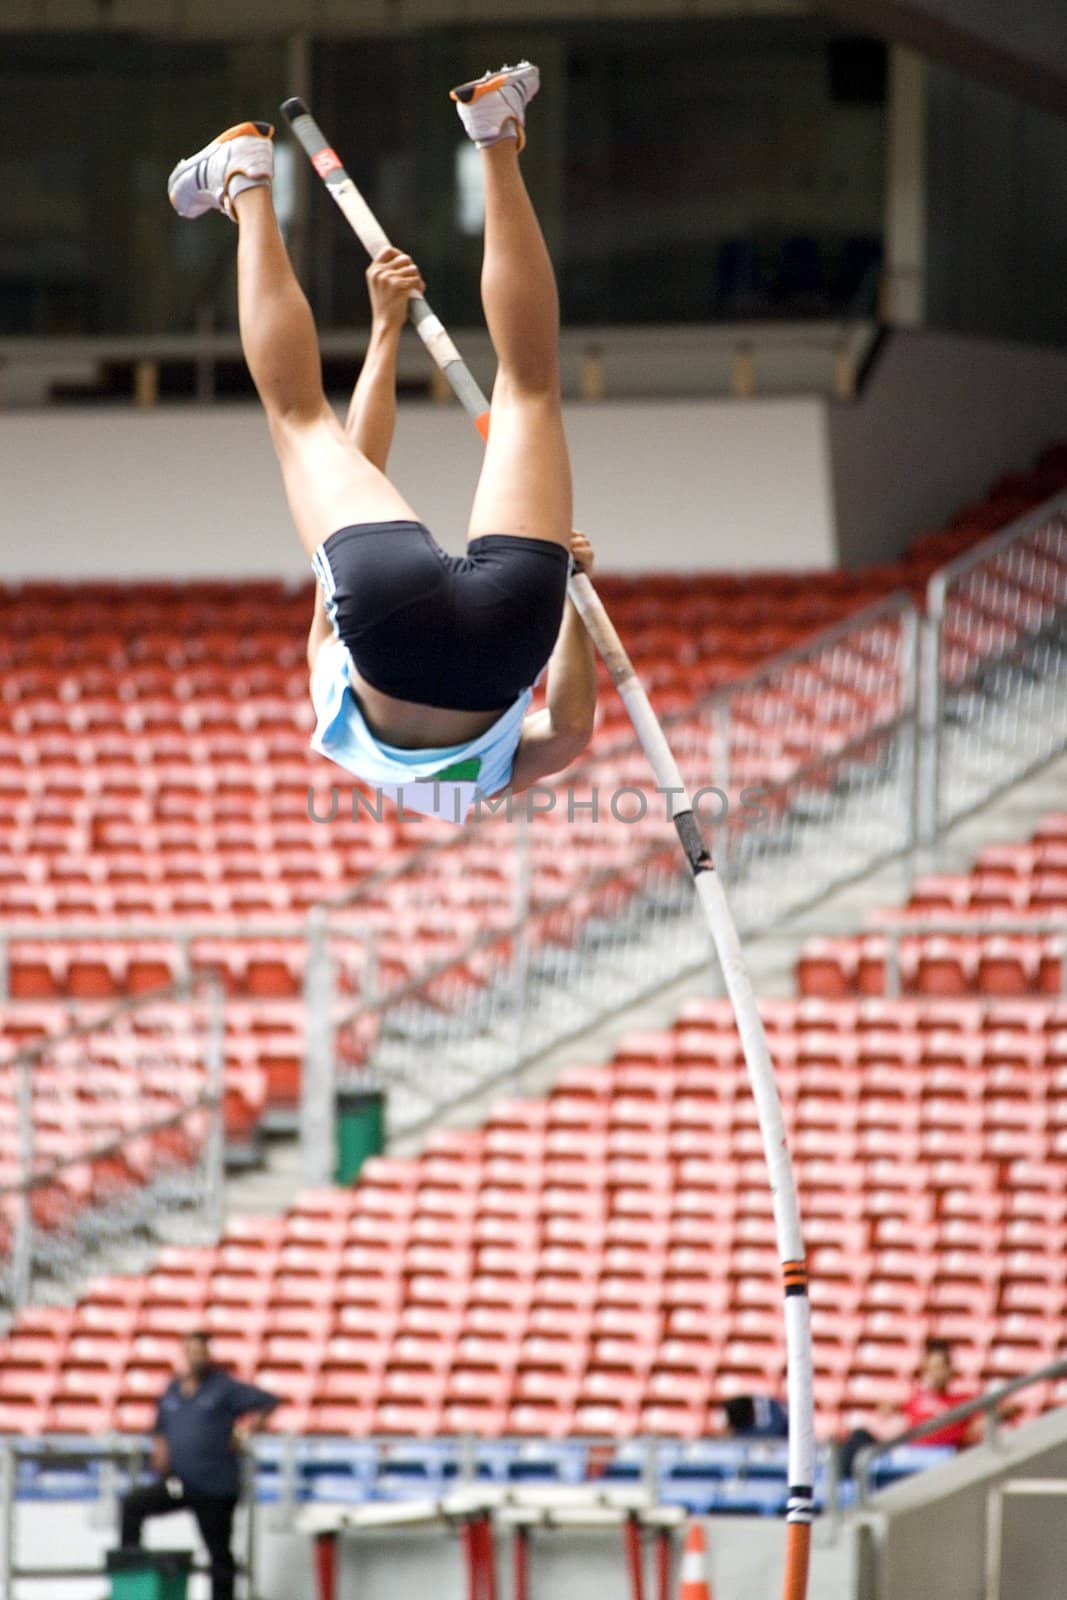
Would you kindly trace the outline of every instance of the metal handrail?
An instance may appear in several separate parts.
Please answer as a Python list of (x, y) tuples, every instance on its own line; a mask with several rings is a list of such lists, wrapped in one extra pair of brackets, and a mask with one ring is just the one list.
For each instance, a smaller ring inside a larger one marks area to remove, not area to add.
[(872, 1465), (878, 1458), (903, 1445), (919, 1442), (930, 1434), (969, 1420), (976, 1415), (985, 1413), (987, 1421), (986, 1442), (995, 1446), (997, 1442), (998, 1409), (1006, 1399), (1035, 1383), (1045, 1382), (1067, 1375), (1067, 1356), (1021, 1376), (993, 1386), (976, 1397), (904, 1431), (888, 1440), (875, 1442), (860, 1448), (855, 1459), (855, 1476), (859, 1505), (866, 1505), (870, 1496), (870, 1474)]
[[(208, 1123), (198, 1158), (205, 1164), (207, 1195), (204, 1208), (213, 1228), (220, 1228), (223, 1216), (225, 1071), (221, 988), (211, 971), (198, 982), (191, 979), (127, 1000), (72, 1024), (61, 1032), (36, 1039), (18, 1049), (6, 1064), (14, 1073), (19, 1129), (20, 1175), (16, 1181), (0, 1183), (0, 1203), (13, 1197), (19, 1202), (11, 1246), (14, 1305), (23, 1305), (31, 1292), (34, 1260), (32, 1194), (53, 1184), (64, 1172), (108, 1159), (132, 1143), (180, 1126), (198, 1113), (207, 1113)], [(123, 1017), (174, 1001), (194, 1005), (201, 998), (207, 1001), (207, 1043), (203, 1057), (204, 1081), (195, 1094), (164, 1113), (132, 1127), (104, 1135), (88, 1146), (36, 1165), (33, 1078), (41, 1059), (68, 1042), (89, 1037)]]
[(201, 1110), (217, 1110), (224, 1102), (224, 1093), (205, 1089), (171, 1113), (125, 1130), (112, 1138), (71, 1155), (54, 1158), (47, 1168), (40, 1168), (16, 1183), (0, 1183), (0, 1200), (9, 1195), (22, 1194), (48, 1186), (60, 1172), (86, 1164), (104, 1160), (120, 1151), (132, 1140), (139, 1140), (156, 1133), (163, 1132), (184, 1122), (191, 1114)]
[(1057, 517), (1067, 518), (1067, 490), (1029, 510), (1009, 524), (942, 565), (931, 575), (928, 585), (928, 608), (932, 614), (940, 615), (944, 593), (949, 584), (975, 567), (982, 564), (1004, 547), (1011, 544), (1024, 533), (1040, 531), (1041, 527)]
[[(339, 1028), (361, 1016), (374, 1015), (393, 1008), (396, 1004), (416, 997), (431, 983), (458, 966), (463, 966), (471, 956), (519, 932), (520, 925), (513, 920), (499, 927), (486, 929), (477, 934), (457, 952), (442, 958), (396, 988), (369, 1000), (359, 999), (351, 1010), (335, 1019)], [(670, 840), (665, 838), (663, 842), (649, 845), (627, 869), (613, 866), (599, 869), (582, 882), (583, 892), (594, 891), (630, 878), (659, 856), (675, 854)], [(567, 909), (574, 902), (572, 893), (565, 893), (550, 900), (538, 901), (530, 913), (538, 917)]]
[[(920, 763), (917, 799), (920, 807), (919, 842), (925, 847), (932, 847), (946, 826), (976, 808), (969, 804), (946, 819), (942, 815), (943, 746), (944, 740), (943, 715), (946, 693), (958, 690), (959, 684), (947, 684), (942, 675), (942, 644), (950, 587), (1022, 539), (1040, 535), (1053, 525), (1062, 528), (1067, 517), (1067, 492), (1052, 497), (944, 564), (931, 575), (926, 590), (921, 649), (920, 740)], [(1007, 785), (1002, 782), (998, 789), (981, 791), (977, 804), (985, 803)], [(1005, 783), (1016, 782), (1035, 766), (1017, 768)], [(1039, 632), (1020, 630), (1018, 639), (1039, 637)], [(1018, 641), (1000, 654), (1000, 658), (1010, 657)], [(982, 660), (983, 669), (990, 665), (989, 656)]]
[[(517, 933), (520, 925), (513, 919), (497, 927), (484, 930), (476, 935), (457, 952), (441, 958), (415, 977), (383, 995), (359, 1002), (348, 1012), (337, 1017), (337, 1026), (343, 1026), (359, 1016), (374, 1015), (393, 1008), (397, 1003), (417, 996), (426, 986), (467, 961), (470, 956)], [(896, 727), (901, 719), (893, 718), (868, 728), (831, 752), (801, 763), (786, 777), (759, 785), (761, 795), (773, 796), (791, 788), (826, 765), (827, 761), (847, 759), (851, 750)], [(601, 868), (582, 880), (582, 893), (599, 890), (630, 879), (661, 856), (669, 855), (673, 861), (675, 853), (670, 839), (665, 836), (663, 841), (649, 844), (627, 867), (611, 866)], [(536, 901), (530, 913), (539, 917), (565, 910), (573, 903), (573, 893), (565, 892), (554, 898)], [(1058, 932), (1063, 924), (1056, 924)]]
[[(195, 985), (189, 977), (171, 984), (123, 999), (95, 1015), (71, 1024), (58, 1033), (45, 1035), (19, 1047), (4, 1063), (8, 1068), (31, 1064), (58, 1044), (94, 1033), (127, 1015), (155, 1004), (193, 999)], [(47, 935), (50, 939), (63, 937), (59, 933)], [(91, 1007), (93, 1002), (88, 1000), (87, 1005)], [(7, 935), (0, 933), (0, 940)]]
[[(6, 999), (7, 969), (11, 946), (50, 943), (107, 943), (112, 941), (178, 944), (180, 971), (175, 983), (122, 1000), (113, 1008), (116, 1019), (141, 1001), (178, 998), (187, 990), (195, 969), (202, 972), (216, 970), (211, 959), (193, 961), (191, 947), (198, 942), (220, 940), (238, 943), (284, 939), (307, 940), (310, 911), (302, 917), (278, 917), (252, 921), (221, 920), (211, 923), (200, 917), (183, 921), (102, 920), (84, 923), (56, 922), (45, 920), (11, 920), (0, 926), (0, 1004)], [(337, 929), (349, 937), (363, 940), (372, 947), (373, 932), (345, 925)], [(95, 1028), (102, 1024), (99, 1016), (82, 1027)], [(15, 1060), (34, 1048), (35, 1042), (16, 1053)], [(83, 1003), (93, 1005), (91, 997)], [(111, 1020), (111, 1012), (102, 1020)]]

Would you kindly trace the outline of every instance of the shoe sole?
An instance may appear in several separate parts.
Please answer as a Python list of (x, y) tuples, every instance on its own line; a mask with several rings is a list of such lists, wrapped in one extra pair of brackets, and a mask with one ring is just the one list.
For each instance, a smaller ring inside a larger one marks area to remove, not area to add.
[(219, 145), (244, 135), (273, 138), (275, 131), (274, 125), (260, 121), (247, 121), (227, 129), (212, 142)]

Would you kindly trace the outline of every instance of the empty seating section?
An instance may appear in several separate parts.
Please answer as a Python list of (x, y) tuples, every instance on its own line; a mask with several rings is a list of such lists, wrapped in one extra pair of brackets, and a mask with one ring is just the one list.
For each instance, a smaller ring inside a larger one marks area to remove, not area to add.
[[(513, 909), (513, 877), (492, 846), (465, 850), (461, 873), (411, 871), (374, 889), (375, 874), (408, 861), (427, 833), (388, 817), (373, 824), (343, 808), (328, 823), (330, 783), (344, 775), (307, 752), (310, 718), (303, 651), (311, 594), (271, 585), (33, 585), (0, 593), (0, 919), (21, 929), (4, 944), (4, 1037), (23, 1040), (69, 1020), (68, 1006), (138, 996), (178, 980), (190, 962), (217, 970), (227, 997), (228, 1126), (234, 1142), (248, 1138), (264, 1105), (291, 1109), (298, 1098), (304, 953), (299, 920), (309, 905), (361, 885), (360, 921), (375, 934), (380, 982), (401, 983), (426, 962), (457, 953), (488, 925), (508, 926)], [(663, 711), (678, 707), (881, 593), (885, 579), (832, 574), (814, 595), (802, 576), (604, 581), (605, 592)], [(633, 829), (568, 829), (569, 852), (554, 837), (541, 880), (564, 896), (590, 864), (620, 864), (636, 844)], [(601, 744), (608, 747), (625, 713), (605, 694)], [(86, 935), (59, 941), (33, 937), (33, 925), (59, 922)], [(185, 948), (164, 927), (193, 922), (203, 933)], [(137, 936), (104, 936), (104, 924), (136, 926)], [(289, 925), (290, 936), (262, 936), (272, 922)], [(309, 813), (309, 785), (319, 801)]]
[[(655, 1434), (692, 1438), (721, 1431), (720, 1401), (733, 1392), (778, 1392), (783, 1372), (781, 1304), (771, 1204), (753, 1104), (727, 1002), (690, 1001), (671, 1031), (629, 1035), (608, 1066), (567, 1069), (548, 1098), (501, 1101), (480, 1129), (437, 1133), (418, 1159), (374, 1158), (356, 1188), (305, 1192), (285, 1216), (234, 1220), (216, 1248), (165, 1248), (147, 1277), (96, 1280), (73, 1309), (33, 1308), (18, 1319), (0, 1362), (0, 1424), (5, 1430), (146, 1428), (185, 1329), (209, 1326), (219, 1359), (285, 1395), (276, 1426), (318, 1433)], [(926, 1335), (950, 1337), (962, 1381), (972, 1386), (1020, 1373), (1057, 1355), (1067, 1306), (1067, 1001), (811, 999), (765, 1001), (763, 1008), (794, 1154), (811, 1265), (819, 1434), (878, 1421), (879, 1404), (906, 1396)], [(1030, 1415), (1064, 1394), (1037, 1388), (1020, 1396), (1019, 1415)]]
[[(133, 996), (174, 980), (183, 971), (184, 953), (172, 938), (94, 939), (94, 923), (193, 923), (206, 930), (191, 956), (216, 967), (230, 998), (227, 1051), (246, 1127), (259, 1097), (245, 1092), (258, 1065), (268, 1105), (294, 1105), (299, 1068), (289, 1043), (275, 1059), (245, 1019), (300, 996), (303, 940), (258, 938), (250, 931), (269, 919), (298, 919), (308, 906), (368, 881), (378, 870), (408, 861), (429, 830), (386, 818), (372, 825), (342, 808), (329, 823), (329, 786), (340, 774), (306, 749), (311, 720), (303, 649), (311, 593), (270, 582), (187, 584), (144, 582), (134, 585), (34, 583), (0, 591), (0, 918), (26, 932), (8, 946), (4, 1001), (11, 1007)], [(906, 562), (861, 573), (779, 574), (703, 574), (597, 580), (661, 715), (684, 711), (715, 686), (738, 679), (776, 653), (903, 585), (921, 597), (928, 574), (955, 551), (1067, 485), (1067, 446), (1050, 446), (1028, 474), (1004, 479), (945, 531), (919, 536)], [(491, 847), (444, 883), (412, 872), (361, 902), (360, 917), (377, 933), (382, 980), (402, 982), (426, 957), (445, 958), (494, 920), (507, 926), (513, 889)], [(813, 678), (807, 691), (798, 681), (786, 706), (771, 706), (756, 693), (733, 708), (731, 783), (780, 776), (845, 739), (865, 706), (863, 693)], [(566, 826), (562, 810), (538, 825), (553, 862), (538, 873), (565, 895), (591, 864), (623, 866), (644, 829)], [(605, 693), (595, 750), (602, 752), (601, 789), (648, 776), (609, 753), (628, 722), (616, 695)], [(58, 920), (87, 929), (82, 942), (34, 942), (31, 924)], [(309, 815), (309, 784), (319, 801)]]
[(1047, 816), (1028, 844), (989, 846), (980, 852), (970, 873), (919, 877), (905, 906), (877, 914), (878, 930), (839, 938), (820, 938), (809, 940), (796, 967), (800, 993), (825, 998), (899, 993), (948, 997), (976, 995), (1011, 997), (1067, 995), (1067, 812)]
[[(148, 1278), (98, 1280), (75, 1309), (34, 1309), (21, 1316), (0, 1361), (0, 1431), (143, 1429), (184, 1327), (211, 1326), (221, 1359), (287, 1395), (280, 1424), (317, 1432), (660, 1433), (691, 1439), (720, 1428), (719, 1401), (733, 1391), (778, 1389), (783, 1375), (778, 1270), (760, 1139), (731, 1020), (718, 1001), (690, 1005), (671, 1032), (630, 1038), (608, 1067), (571, 1070), (548, 1100), (504, 1103), (481, 1130), (433, 1138), (420, 1160), (373, 1162), (357, 1190), (306, 1195), (286, 1217), (233, 1223), (217, 1250), (167, 1249)], [(425, 827), (309, 814), (308, 785), (325, 796), (336, 773), (311, 755), (303, 643), (311, 597), (274, 584), (152, 585), (33, 585), (0, 592), (0, 922), (22, 928), (7, 941), (0, 1008), (0, 1069), (18, 1049), (121, 999), (174, 983), (191, 963), (217, 971), (226, 997), (226, 1125), (232, 1143), (251, 1142), (265, 1109), (297, 1105), (305, 1031), (302, 939), (288, 932), (309, 905), (363, 883), (362, 925), (375, 931), (381, 979), (394, 982), (512, 916), (513, 882), (491, 844), (464, 850), (461, 870), (389, 874), (427, 839)], [(987, 848), (969, 874), (918, 879), (908, 905), (854, 938), (810, 940), (796, 968), (801, 999), (764, 1004), (796, 1158), (812, 1261), (820, 1431), (863, 1423), (905, 1392), (925, 1333), (952, 1337), (967, 1382), (1018, 1372), (1055, 1352), (1067, 1299), (1067, 955), (1064, 934), (1045, 925), (1067, 911), (1067, 812), (1047, 819), (1028, 844)], [(603, 580), (602, 590), (661, 713), (672, 712), (896, 586), (921, 590), (941, 562), (1067, 484), (1067, 446), (1057, 446), (943, 533), (920, 536), (906, 564), (864, 573)], [(786, 706), (737, 705), (731, 782), (771, 775), (848, 735), (855, 701), (814, 682)], [(41, 1077), (38, 1156), (76, 1157), (87, 1131), (109, 1135), (127, 1126), (137, 1044), (102, 1052), (92, 1092)], [(575, 889), (590, 863), (623, 865), (641, 832), (558, 827), (559, 815), (539, 824), (559, 890), (578, 917), (598, 908)], [(46, 1227), (100, 1189), (147, 1181), (176, 1151), (149, 1139), (101, 1173), (76, 1162), (38, 1197), (36, 1220)], [(597, 737), (605, 781), (644, 781), (612, 748), (626, 715), (609, 693)], [(14, 1170), (17, 1125), (11, 1072), (0, 1072), (0, 1176)], [(202, 1051), (171, 1025), (182, 1068), (157, 1099), (203, 1082)], [(34, 937), (34, 924), (78, 925), (69, 941)], [(137, 922), (136, 937), (94, 936), (106, 922)], [(338, 982), (356, 978), (365, 953), (356, 940)], [(198, 936), (185, 944), (169, 926), (196, 921)], [(940, 932), (923, 924), (948, 917), (966, 929)], [(1020, 1402), (1031, 1411), (1054, 1397), (1032, 1392)]]

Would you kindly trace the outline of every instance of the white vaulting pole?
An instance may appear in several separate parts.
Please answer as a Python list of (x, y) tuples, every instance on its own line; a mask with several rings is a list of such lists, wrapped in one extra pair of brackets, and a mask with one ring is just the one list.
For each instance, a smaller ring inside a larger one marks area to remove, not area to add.
[[(789, 1419), (789, 1475), (788, 1522), (783, 1600), (804, 1600), (807, 1594), (814, 1479), (814, 1404), (808, 1283), (796, 1190), (774, 1070), (740, 942), (719, 876), (705, 843), (679, 769), (644, 688), (593, 585), (584, 574), (572, 573), (567, 590), (600, 654), (625, 705), (660, 789), (670, 796), (671, 813), (720, 962), (737, 1025), (759, 1121), (773, 1199), (777, 1241), (783, 1275)], [(295, 134), (346, 219), (372, 258), (391, 243), (368, 205), (301, 99), (292, 97), (281, 107)], [(412, 324), (483, 438), (488, 438), (489, 403), (423, 295), (410, 296)]]

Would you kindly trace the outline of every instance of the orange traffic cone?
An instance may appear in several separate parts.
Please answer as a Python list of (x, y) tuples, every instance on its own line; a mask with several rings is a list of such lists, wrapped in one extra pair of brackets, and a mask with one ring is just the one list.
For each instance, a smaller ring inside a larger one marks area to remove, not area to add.
[(698, 1520), (692, 1520), (687, 1531), (681, 1567), (681, 1578), (678, 1600), (713, 1600), (707, 1564), (707, 1549), (703, 1524)]

